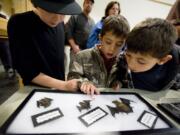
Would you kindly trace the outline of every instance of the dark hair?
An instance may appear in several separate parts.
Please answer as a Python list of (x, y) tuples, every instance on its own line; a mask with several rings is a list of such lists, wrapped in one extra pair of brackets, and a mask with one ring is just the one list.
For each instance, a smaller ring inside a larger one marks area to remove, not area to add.
[(173, 47), (173, 45), (175, 42), (177, 38), (177, 35), (176, 30), (172, 24), (165, 20), (158, 18), (149, 18), (147, 19), (136, 26), (135, 27), (129, 34), (126, 41), (127, 45), (127, 50), (131, 52), (138, 53), (145, 55), (150, 55), (155, 58), (157, 58), (159, 59), (164, 57), (169, 54)]
[[(91, 1), (94, 5), (94, 0), (88, 0)], [(86, 0), (83, 1), (85, 2)]]
[(94, 4), (94, 0), (90, 0), (93, 4)]
[(106, 35), (104, 34), (111, 31), (114, 35), (118, 36), (127, 37), (128, 34), (130, 30), (129, 24), (125, 17), (124, 17), (121, 15), (110, 15), (112, 16), (108, 16), (104, 21), (104, 22), (101, 32), (101, 36)]
[(108, 13), (109, 11), (116, 3), (118, 5), (119, 9), (118, 15), (119, 14), (120, 14), (121, 9), (120, 8), (120, 3), (116, 1), (112, 1), (109, 3), (108, 4), (106, 7), (105, 11), (105, 15), (102, 19), (102, 20), (106, 18), (106, 17), (110, 15)]

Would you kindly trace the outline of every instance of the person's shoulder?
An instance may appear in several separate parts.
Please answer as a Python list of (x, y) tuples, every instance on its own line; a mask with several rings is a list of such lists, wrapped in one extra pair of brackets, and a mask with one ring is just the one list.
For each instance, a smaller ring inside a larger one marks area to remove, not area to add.
[(85, 49), (80, 51), (78, 54), (81, 55), (88, 54), (92, 52), (93, 50), (93, 48), (88, 48), (90, 49)]
[[(73, 17), (77, 22), (81, 20), (83, 19), (81, 18), (87, 18), (87, 17), (83, 12), (77, 15), (73, 15)], [(90, 18), (89, 18), (90, 20), (92, 19)]]
[(73, 23), (75, 23), (77, 21), (78, 15), (71, 15), (66, 24)]
[(12, 28), (17, 30), (19, 31), (23, 31), (29, 29), (31, 29), (31, 27), (27, 27), (27, 25), (31, 25), (35, 19), (35, 15), (36, 16), (34, 12), (32, 11), (27, 11), (29, 12), (19, 13), (12, 15), (8, 21), (8, 29), (12, 29)]
[(28, 17), (34, 15), (34, 12), (32, 11), (29, 11), (21, 13), (17, 13), (13, 15), (11, 16), (13, 17), (19, 18), (22, 17)]
[(26, 21), (30, 19), (32, 15), (33, 16), (34, 15), (33, 11), (27, 11), (29, 12), (19, 13), (15, 14), (10, 17), (9, 21)]
[(72, 15), (71, 14), (70, 19), (75, 19), (79, 17), (81, 15), (79, 14), (77, 15)]
[(103, 22), (101, 20), (99, 21), (95, 24), (96, 28), (101, 29), (102, 29)]
[(80, 52), (77, 53), (77, 57), (81, 57), (87, 59), (85, 58), (91, 57), (92, 53), (94, 52), (94, 48), (88, 48), (90, 49), (85, 49), (80, 51)]
[[(180, 63), (180, 46), (179, 46), (175, 44), (173, 46), (172, 52), (171, 50), (170, 55), (172, 55), (172, 60), (171, 58), (170, 62), (170, 67), (177, 65), (179, 65)], [(173, 64), (171, 64), (172, 63), (173, 61)]]
[(85, 62), (96, 61), (96, 60), (99, 56), (98, 53), (95, 48), (88, 48), (90, 49), (86, 49), (79, 52), (75, 55), (76, 60), (84, 62), (83, 61)]

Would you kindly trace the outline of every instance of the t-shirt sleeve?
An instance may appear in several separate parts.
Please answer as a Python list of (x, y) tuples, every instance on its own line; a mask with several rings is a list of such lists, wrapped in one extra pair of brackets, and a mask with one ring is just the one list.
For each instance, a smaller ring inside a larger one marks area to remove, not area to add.
[(66, 22), (65, 28), (67, 39), (73, 38), (73, 35), (75, 27), (76, 20), (76, 16), (71, 16), (67, 23)]
[[(12, 16), (8, 22), (8, 35), (9, 39), (10, 49), (12, 56), (13, 66), (18, 72), (22, 78), (25, 85), (30, 83), (34, 77), (35, 77), (40, 73), (39, 68), (38, 62), (38, 58), (35, 47), (34, 46), (33, 40), (31, 39), (31, 35), (32, 33), (28, 30), (30, 30), (29, 26), (24, 27), (23, 20), (24, 22), (25, 18), (18, 18), (18, 16)], [(37, 60), (36, 58), (37, 56)]]

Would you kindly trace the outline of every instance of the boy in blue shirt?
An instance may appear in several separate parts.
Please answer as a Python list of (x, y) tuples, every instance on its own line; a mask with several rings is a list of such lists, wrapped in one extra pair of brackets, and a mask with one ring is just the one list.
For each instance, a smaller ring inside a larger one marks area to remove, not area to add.
[(122, 87), (148, 90), (152, 91), (156, 91), (170, 88), (174, 85), (178, 90), (178, 82), (177, 82), (179, 78), (177, 77), (180, 72), (180, 47), (174, 44), (177, 38), (177, 33), (175, 29), (172, 24), (171, 24), (165, 20), (157, 18), (149, 18), (142, 22), (133, 29), (129, 34), (126, 41), (126, 49), (124, 54), (120, 57), (113, 74), (114, 82), (120, 81), (122, 83)]

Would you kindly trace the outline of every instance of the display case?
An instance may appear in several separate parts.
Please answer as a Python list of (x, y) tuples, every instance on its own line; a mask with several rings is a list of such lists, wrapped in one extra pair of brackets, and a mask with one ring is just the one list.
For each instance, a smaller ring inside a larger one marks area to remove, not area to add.
[(65, 92), (52, 90), (34, 89), (16, 110), (3, 125), (1, 128), (1, 133), (6, 134), (69, 134), (73, 134), (84, 135), (88, 134), (92, 135), (96, 134), (101, 135), (132, 135), (136, 134), (141, 135), (149, 135), (151, 134), (156, 135), (160, 134), (161, 135), (178, 134), (180, 131), (177, 129), (162, 115), (156, 109), (137, 93), (129, 93), (124, 92), (116, 93), (109, 92), (98, 95), (91, 96), (78, 92)]

